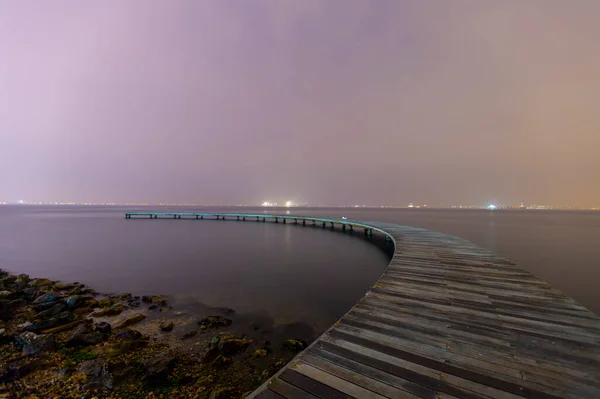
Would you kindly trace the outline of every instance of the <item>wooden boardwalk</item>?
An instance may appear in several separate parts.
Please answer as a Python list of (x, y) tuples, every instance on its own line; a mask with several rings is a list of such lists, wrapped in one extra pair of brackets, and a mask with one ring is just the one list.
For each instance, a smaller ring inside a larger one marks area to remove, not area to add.
[[(314, 220), (324, 226), (344, 225), (384, 234), (394, 241), (395, 253), (383, 276), (348, 313), (251, 396), (257, 398), (535, 398), (600, 398), (600, 318), (575, 301), (504, 258), (460, 238), (422, 229), (385, 223), (287, 216), (259, 215), (265, 219), (310, 224)], [(207, 217), (252, 221), (258, 215), (202, 214)], [(190, 218), (200, 214), (185, 213), (184, 218)], [(130, 215), (148, 217), (148, 213)], [(173, 217), (171, 213), (159, 217)]]

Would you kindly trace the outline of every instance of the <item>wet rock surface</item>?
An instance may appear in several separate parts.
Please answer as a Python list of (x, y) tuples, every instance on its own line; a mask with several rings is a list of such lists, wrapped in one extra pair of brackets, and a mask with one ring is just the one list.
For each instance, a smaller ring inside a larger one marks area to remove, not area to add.
[(233, 309), (201, 306), (196, 310), (172, 309), (164, 296), (136, 297), (129, 293), (102, 295), (82, 284), (57, 282), (46, 279), (31, 279), (25, 275), (15, 276), (0, 270), (0, 397), (63, 398), (238, 398), (251, 392), (291, 359), (306, 343), (293, 333), (302, 330), (295, 327), (291, 331), (273, 326), (273, 320), (259, 315), (239, 315)]

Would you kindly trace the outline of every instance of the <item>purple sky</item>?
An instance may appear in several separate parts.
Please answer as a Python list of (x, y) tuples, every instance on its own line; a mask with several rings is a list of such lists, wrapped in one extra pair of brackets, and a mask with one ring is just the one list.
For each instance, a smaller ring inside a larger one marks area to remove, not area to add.
[(405, 204), (411, 202), (446, 204), (501, 202), (600, 204), (600, 0), (410, 1), (392, 0), (264, 1), (42, 1), (0, 0), (0, 201), (122, 201), (232, 203), (293, 200), (312, 204), (335, 203)]

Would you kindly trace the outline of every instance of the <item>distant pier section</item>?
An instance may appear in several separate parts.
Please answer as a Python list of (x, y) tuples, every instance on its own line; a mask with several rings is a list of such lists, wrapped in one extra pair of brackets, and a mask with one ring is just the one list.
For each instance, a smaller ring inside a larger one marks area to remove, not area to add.
[(283, 215), (175, 212), (127, 212), (126, 219), (206, 219), (257, 222), (290, 223), (352, 232), (361, 229), (368, 237), (375, 233), (382, 234), (395, 245), (394, 255), (382, 277), (341, 319), (250, 396), (254, 398), (535, 398), (600, 398), (600, 318), (572, 299), (508, 260), (461, 238), (423, 229), (389, 223)]

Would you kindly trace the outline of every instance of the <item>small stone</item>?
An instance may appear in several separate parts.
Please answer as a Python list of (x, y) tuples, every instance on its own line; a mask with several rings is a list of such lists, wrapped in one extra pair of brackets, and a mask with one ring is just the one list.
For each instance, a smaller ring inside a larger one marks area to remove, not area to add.
[(96, 332), (97, 331), (104, 334), (108, 334), (111, 332), (112, 328), (110, 324), (106, 322), (100, 322), (95, 325)]
[(253, 357), (258, 358), (262, 358), (266, 356), (267, 356), (267, 351), (264, 349), (258, 349), (254, 351), (253, 356)]
[(159, 325), (159, 327), (162, 331), (167, 332), (171, 331), (173, 329), (174, 325), (175, 324), (171, 321), (162, 321)]
[(193, 337), (197, 334), (197, 330), (191, 330), (189, 331), (183, 335), (181, 339), (185, 339)]
[(202, 329), (211, 328), (215, 328), (227, 326), (231, 325), (232, 321), (232, 320), (225, 318), (221, 316), (208, 316), (199, 321), (198, 323)]
[(146, 317), (144, 314), (138, 313), (130, 316), (125, 319), (115, 327), (115, 330), (117, 330), (137, 323), (143, 321)]
[(50, 351), (54, 350), (55, 342), (53, 334), (42, 334), (38, 335), (32, 332), (25, 332), (18, 337), (18, 343), (23, 346), (23, 355), (31, 355), (43, 351)]
[(304, 349), (306, 345), (301, 341), (299, 340), (291, 339), (287, 339), (289, 340), (285, 340), (282, 344), (283, 348), (289, 350), (293, 352), (298, 352)]
[(0, 291), (0, 297), (8, 297), (12, 295), (13, 294), (12, 292), (7, 290), (2, 290), (4, 291)]

